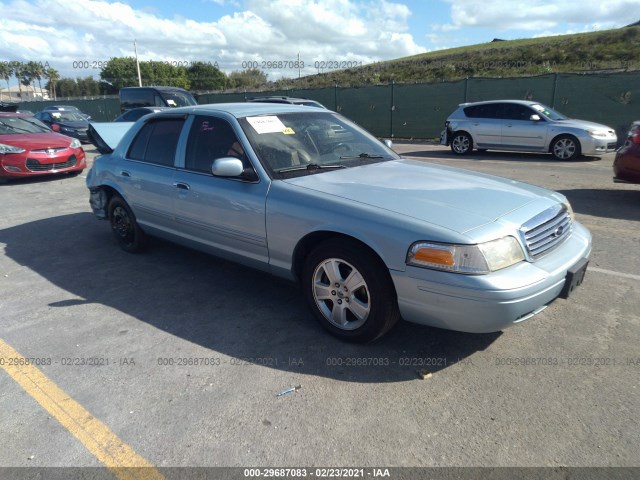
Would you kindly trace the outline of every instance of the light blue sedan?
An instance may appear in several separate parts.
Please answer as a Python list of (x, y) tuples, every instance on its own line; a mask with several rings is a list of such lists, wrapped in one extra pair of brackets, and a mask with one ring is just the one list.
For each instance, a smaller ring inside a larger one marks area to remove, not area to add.
[(583, 280), (591, 250), (591, 233), (576, 221), (564, 195), (515, 181), (401, 158), (384, 144), (337, 113), (316, 108), (273, 104), (245, 103), (186, 107), (145, 116), (134, 124), (94, 124), (90, 134), (104, 155), (97, 157), (87, 179), (91, 205), (98, 218), (107, 219), (120, 246), (129, 253), (142, 250), (151, 234), (299, 282), (315, 318), (331, 333), (348, 341), (369, 342), (385, 334), (400, 318), (417, 323), (466, 332), (494, 332), (534, 316), (558, 297), (566, 298)]

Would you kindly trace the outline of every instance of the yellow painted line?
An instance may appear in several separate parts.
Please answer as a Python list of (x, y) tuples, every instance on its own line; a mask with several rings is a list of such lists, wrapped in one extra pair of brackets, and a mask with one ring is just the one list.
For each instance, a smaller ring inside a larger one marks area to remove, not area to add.
[(27, 361), (23, 356), (0, 338), (0, 367), (52, 416), (66, 429), (71, 433), (101, 462), (120, 480), (164, 480), (164, 476), (144, 458), (139, 455), (104, 424), (94, 417), (82, 406), (61, 389), (38, 369), (32, 365), (26, 365)]

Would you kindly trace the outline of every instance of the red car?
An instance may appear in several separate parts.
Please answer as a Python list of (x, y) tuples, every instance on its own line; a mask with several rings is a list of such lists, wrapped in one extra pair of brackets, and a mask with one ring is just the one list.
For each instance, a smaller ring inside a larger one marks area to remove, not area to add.
[(640, 183), (640, 121), (636, 121), (631, 124), (625, 144), (618, 150), (613, 164), (614, 176), (614, 182), (623, 183)]
[(0, 113), (0, 178), (14, 178), (58, 173), (79, 174), (86, 166), (86, 157), (80, 141), (52, 131), (44, 124), (30, 115), (13, 113)]

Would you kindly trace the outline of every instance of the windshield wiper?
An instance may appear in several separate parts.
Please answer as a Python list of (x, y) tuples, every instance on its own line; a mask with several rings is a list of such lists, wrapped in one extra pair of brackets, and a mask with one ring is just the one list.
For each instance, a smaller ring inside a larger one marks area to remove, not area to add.
[(343, 159), (355, 159), (359, 158), (366, 159), (375, 159), (386, 158), (382, 155), (365, 153), (363, 152), (358, 155), (348, 156), (342, 156), (338, 158)]
[(309, 164), (286, 168), (278, 170), (277, 169), (277, 173), (291, 172), (293, 171), (310, 170), (331, 169), (335, 169), (348, 168), (344, 165), (336, 164), (323, 165), (315, 163), (309, 163)]

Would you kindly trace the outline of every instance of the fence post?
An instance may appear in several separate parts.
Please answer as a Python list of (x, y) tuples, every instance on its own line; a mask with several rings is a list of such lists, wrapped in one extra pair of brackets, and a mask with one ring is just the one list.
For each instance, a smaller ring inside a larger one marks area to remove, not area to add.
[(465, 77), (464, 95), (463, 103), (467, 103), (468, 87), (468, 83), (469, 77)]
[(551, 107), (555, 109), (556, 94), (556, 90), (558, 77), (558, 72), (554, 73), (554, 78), (552, 92), (552, 102)]
[(395, 107), (394, 98), (394, 86), (395, 82), (396, 81), (392, 80), (391, 87), (391, 98), (390, 119), (390, 135), (393, 140), (394, 135), (393, 130), (393, 115)]
[(338, 112), (338, 90), (338, 85), (339, 84), (335, 83), (334, 90), (334, 111)]

